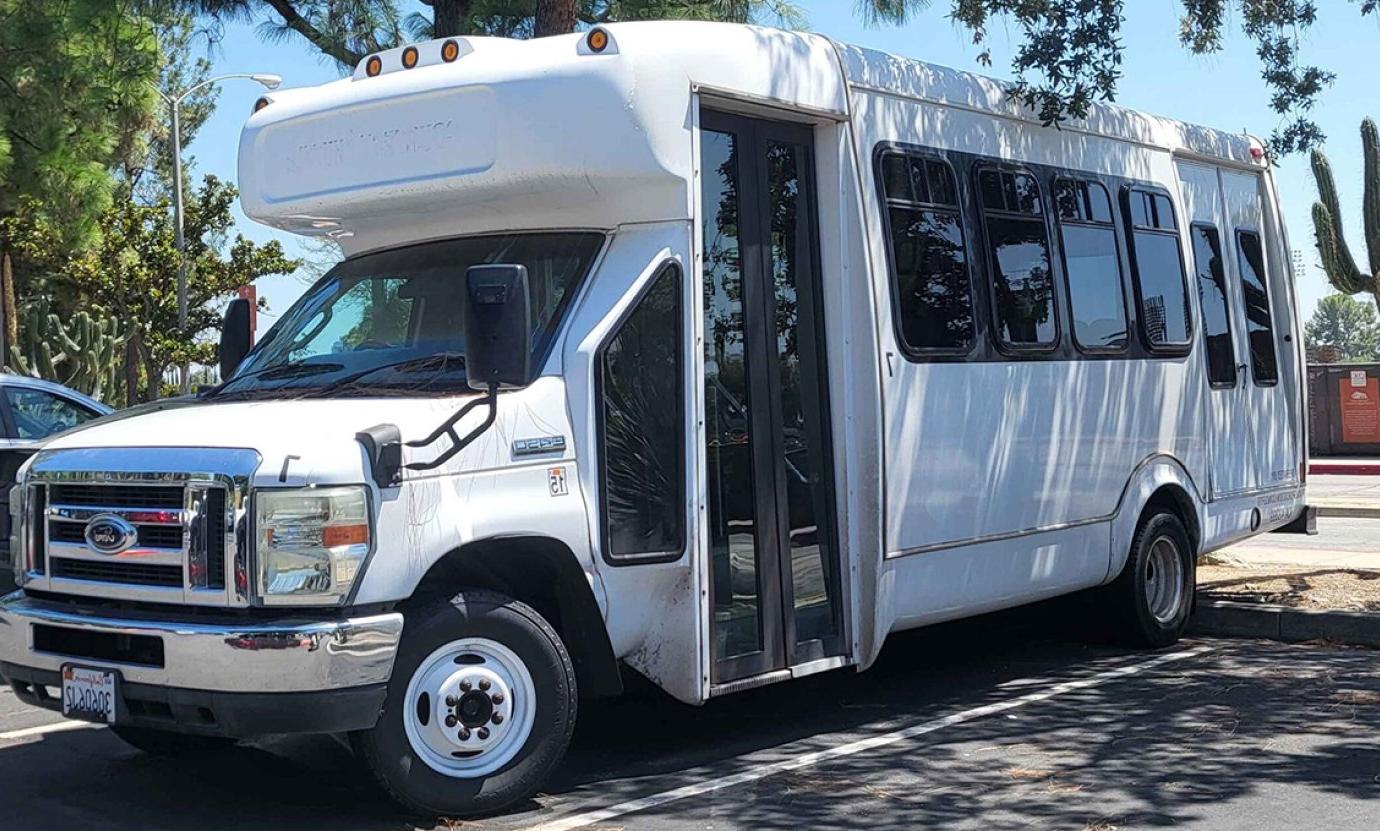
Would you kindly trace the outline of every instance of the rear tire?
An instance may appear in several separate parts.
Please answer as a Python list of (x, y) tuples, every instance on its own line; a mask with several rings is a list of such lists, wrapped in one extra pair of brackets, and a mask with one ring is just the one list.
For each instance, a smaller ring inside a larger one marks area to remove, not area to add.
[(112, 732), (129, 745), (149, 755), (166, 758), (185, 758), (225, 750), (235, 745), (236, 741), (230, 738), (181, 733), (128, 725), (111, 725)]
[(1107, 598), (1118, 622), (1121, 636), (1129, 643), (1139, 647), (1162, 648), (1177, 642), (1184, 632), (1194, 605), (1196, 585), (1196, 554), (1186, 529), (1178, 516), (1164, 509), (1152, 508), (1143, 517), (1133, 538), (1129, 555), (1123, 571), (1107, 589)]
[(382, 714), (374, 729), (351, 734), (352, 744), (390, 798), (415, 814), (461, 818), (493, 813), (532, 795), (541, 787), (564, 756), (574, 729), (577, 707), (576, 679), (572, 662), (555, 629), (530, 606), (490, 591), (463, 591), (457, 596), (409, 611)]

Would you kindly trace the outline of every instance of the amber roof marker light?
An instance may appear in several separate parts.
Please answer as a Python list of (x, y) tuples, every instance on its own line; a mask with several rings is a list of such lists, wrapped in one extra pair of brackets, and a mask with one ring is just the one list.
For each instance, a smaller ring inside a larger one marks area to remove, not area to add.
[(379, 75), (382, 69), (382, 60), (379, 56), (375, 55), (369, 57), (365, 65), (365, 71), (367, 76), (372, 77)]
[(413, 68), (418, 64), (419, 54), (416, 46), (408, 46), (403, 50), (401, 61), (404, 68), (409, 69)]
[(608, 32), (600, 28), (594, 28), (588, 34), (586, 38), (586, 42), (590, 50), (595, 53), (601, 53), (605, 51), (609, 44), (610, 40)]
[(446, 62), (454, 62), (459, 56), (460, 49), (457, 41), (453, 39), (448, 39), (442, 44), (441, 51), (442, 60)]

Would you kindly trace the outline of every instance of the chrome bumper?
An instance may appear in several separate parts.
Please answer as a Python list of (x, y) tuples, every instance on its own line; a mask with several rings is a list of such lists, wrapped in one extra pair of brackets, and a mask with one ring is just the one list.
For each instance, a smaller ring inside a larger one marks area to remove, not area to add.
[[(19, 591), (0, 599), (0, 662), (32, 669), (57, 671), (66, 663), (118, 669), (126, 682), (187, 689), (232, 692), (301, 692), (334, 690), (386, 682), (390, 676), (403, 626), (402, 614), (391, 613), (336, 620), (293, 618), (266, 623), (240, 622), (200, 622), (80, 611), (70, 605), (32, 598)], [(35, 625), (99, 635), (153, 636), (162, 642), (162, 666), (102, 659), (35, 649)]]

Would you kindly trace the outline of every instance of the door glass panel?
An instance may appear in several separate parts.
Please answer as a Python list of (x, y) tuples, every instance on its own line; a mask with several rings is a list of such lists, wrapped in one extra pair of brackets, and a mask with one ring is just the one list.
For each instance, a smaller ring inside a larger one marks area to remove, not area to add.
[(707, 130), (702, 132), (703, 220), (705, 328), (705, 395), (709, 532), (709, 547), (713, 579), (715, 655), (719, 660), (761, 651), (763, 646), (756, 532), (743, 299), (743, 279), (739, 240), (739, 160), (735, 135)]
[(770, 141), (766, 147), (770, 228), (771, 277), (774, 296), (774, 331), (779, 378), (789, 545), (797, 642), (817, 640), (833, 634), (835, 627), (830, 592), (828, 533), (820, 521), (828, 515), (823, 477), (824, 465), (818, 377), (804, 377), (804, 367), (816, 365), (802, 360), (801, 350), (813, 337), (814, 305), (802, 294), (801, 271), (810, 267), (797, 261), (809, 258), (808, 241), (800, 231), (799, 147)]
[(1260, 238), (1254, 231), (1238, 231), (1237, 235), (1240, 273), (1245, 306), (1245, 314), (1254, 382), (1258, 385), (1270, 385), (1278, 382), (1278, 371), (1275, 351), (1272, 318), (1263, 253)]
[(1210, 384), (1215, 386), (1232, 387), (1237, 384), (1236, 365), (1229, 318), (1227, 288), (1218, 229), (1214, 226), (1195, 223), (1191, 228), (1194, 253), (1194, 265), (1198, 283)]

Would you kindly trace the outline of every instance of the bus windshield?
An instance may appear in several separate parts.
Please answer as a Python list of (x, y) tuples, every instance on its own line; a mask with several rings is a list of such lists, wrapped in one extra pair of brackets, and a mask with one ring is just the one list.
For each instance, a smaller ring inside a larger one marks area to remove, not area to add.
[(230, 378), (206, 396), (312, 395), (447, 394), (465, 390), (463, 326), (466, 270), (473, 265), (499, 263), (524, 265), (528, 271), (535, 366), (546, 352), (568, 304), (601, 247), (603, 234), (584, 232), (507, 234), (446, 240), (351, 258), (331, 269), (286, 312)]

